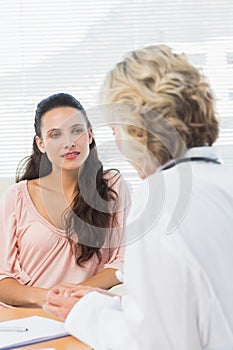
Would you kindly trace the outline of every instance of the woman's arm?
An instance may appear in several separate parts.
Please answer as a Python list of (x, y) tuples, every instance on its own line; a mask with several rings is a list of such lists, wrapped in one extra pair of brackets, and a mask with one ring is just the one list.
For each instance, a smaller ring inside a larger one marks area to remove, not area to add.
[[(45, 302), (48, 289), (41, 288), (22, 285), (18, 281), (13, 278), (5, 278), (0, 281), (0, 301), (7, 304), (14, 306), (29, 307), (41, 307)], [(114, 285), (119, 284), (119, 282), (115, 275), (115, 269), (104, 269), (99, 273), (84, 282), (80, 283), (80, 286), (85, 286), (98, 287), (104, 289), (109, 289)], [(70, 286), (73, 290), (74, 285), (71, 284)], [(68, 288), (69, 284), (67, 284)]]
[(19, 254), (18, 248), (17, 225), (17, 218), (18, 206), (20, 205), (19, 196), (18, 185), (15, 184), (7, 190), (1, 199), (0, 204), (0, 258), (0, 301), (9, 305), (20, 306), (41, 306), (44, 302), (47, 290), (39, 288), (27, 286), (30, 278), (22, 268), (18, 258)]
[(117, 269), (110, 268), (106, 268), (89, 279), (88, 279), (83, 282), (79, 284), (83, 286), (87, 286), (98, 287), (104, 289), (108, 289), (120, 283), (115, 274), (116, 270)]
[(46, 299), (46, 295), (48, 291), (47, 289), (22, 285), (18, 281), (13, 278), (5, 278), (0, 281), (0, 301), (13, 306), (34, 307), (41, 307), (44, 303)]
[[(41, 307), (45, 302), (48, 289), (34, 287), (23, 285), (13, 278), (5, 278), (0, 281), (0, 301), (7, 304), (14, 306), (29, 307)], [(104, 269), (99, 273), (91, 278), (80, 284), (80, 286), (85, 286), (98, 287), (104, 289), (108, 289), (115, 285), (119, 283), (115, 275), (115, 269)], [(69, 286), (73, 289), (74, 285)], [(66, 287), (69, 287), (68, 283)]]

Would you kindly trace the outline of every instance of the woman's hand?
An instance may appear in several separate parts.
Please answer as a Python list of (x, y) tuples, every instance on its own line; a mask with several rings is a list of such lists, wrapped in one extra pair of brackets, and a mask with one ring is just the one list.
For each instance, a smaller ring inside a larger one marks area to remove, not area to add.
[(62, 282), (64, 283), (60, 283), (56, 285), (49, 289), (52, 291), (56, 292), (58, 294), (64, 295), (65, 293), (69, 294), (68, 291), (76, 290), (76, 289), (78, 285), (76, 284), (68, 283)]
[(65, 320), (69, 313), (73, 307), (82, 297), (91, 292), (95, 291), (106, 295), (115, 296), (108, 291), (95, 287), (78, 285), (74, 285), (62, 283), (62, 284), (58, 285), (53, 288), (47, 293), (46, 302), (43, 306), (44, 311), (52, 314), (64, 320)]
[(63, 320), (65, 320), (67, 316), (73, 307), (78, 301), (79, 299), (78, 297), (64, 296), (64, 294), (59, 292), (58, 290), (53, 290), (52, 288), (47, 294), (46, 302), (43, 306), (43, 310), (48, 313), (55, 315), (55, 316), (60, 318)]

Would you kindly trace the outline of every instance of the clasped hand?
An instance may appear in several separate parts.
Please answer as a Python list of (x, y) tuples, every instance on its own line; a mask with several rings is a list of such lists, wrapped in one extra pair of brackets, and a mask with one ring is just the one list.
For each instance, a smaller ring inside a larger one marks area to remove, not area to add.
[(60, 284), (55, 286), (48, 291), (45, 304), (43, 306), (43, 310), (48, 313), (55, 315), (55, 316), (65, 320), (71, 310), (76, 303), (83, 297), (87, 294), (94, 291), (111, 296), (115, 296), (107, 291), (100, 288), (73, 284), (63, 283)]

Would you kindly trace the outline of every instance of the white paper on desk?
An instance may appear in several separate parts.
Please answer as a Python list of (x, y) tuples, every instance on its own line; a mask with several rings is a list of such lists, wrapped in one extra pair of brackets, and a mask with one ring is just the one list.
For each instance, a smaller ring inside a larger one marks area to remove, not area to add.
[(63, 322), (58, 321), (43, 317), (37, 316), (32, 316), (8, 321), (0, 322), (0, 327), (19, 327), (28, 328), (28, 331), (24, 332), (0, 331), (0, 349), (11, 349), (14, 347), (18, 347), (23, 345), (27, 345), (52, 339), (63, 337), (70, 334), (65, 330)]

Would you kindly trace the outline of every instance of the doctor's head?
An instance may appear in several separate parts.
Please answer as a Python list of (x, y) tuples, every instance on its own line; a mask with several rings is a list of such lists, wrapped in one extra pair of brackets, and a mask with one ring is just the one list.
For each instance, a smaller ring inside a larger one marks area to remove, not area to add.
[(161, 45), (147, 47), (131, 52), (108, 73), (101, 91), (101, 102), (105, 105), (107, 119), (114, 132), (117, 144), (121, 151), (130, 161), (137, 170), (140, 177), (144, 178), (154, 172), (158, 166), (164, 164), (171, 159), (181, 157), (188, 148), (214, 144), (218, 136), (219, 126), (215, 111), (214, 100), (210, 87), (203, 74), (189, 63), (184, 54), (175, 54), (169, 46)]

